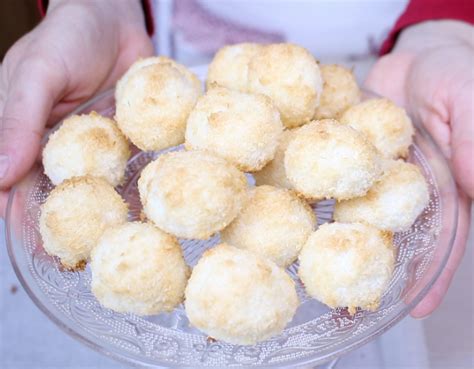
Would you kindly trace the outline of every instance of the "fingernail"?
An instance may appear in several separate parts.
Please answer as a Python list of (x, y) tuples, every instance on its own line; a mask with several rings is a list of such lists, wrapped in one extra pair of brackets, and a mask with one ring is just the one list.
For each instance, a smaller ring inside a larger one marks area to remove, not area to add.
[(10, 162), (9, 157), (6, 155), (4, 155), (0, 154), (0, 179), (3, 179), (6, 175), (9, 168)]
[(420, 317), (416, 317), (412, 316), (413, 319), (420, 321), (426, 320), (426, 319), (430, 318), (431, 314), (428, 315)]

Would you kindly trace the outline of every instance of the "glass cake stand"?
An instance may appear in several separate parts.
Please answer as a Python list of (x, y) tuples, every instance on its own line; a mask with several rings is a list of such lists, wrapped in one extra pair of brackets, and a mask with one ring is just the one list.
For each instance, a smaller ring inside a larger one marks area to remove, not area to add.
[[(100, 352), (138, 367), (156, 368), (167, 367), (177, 368), (228, 367), (313, 367), (324, 364), (328, 367), (334, 364), (336, 358), (372, 340), (389, 329), (408, 314), (411, 309), (423, 298), (439, 276), (451, 252), (457, 224), (457, 197), (456, 188), (447, 163), (429, 135), (421, 128), (417, 126), (415, 142), (410, 151), (409, 160), (420, 168), (429, 185), (430, 203), (408, 231), (395, 234), (397, 253), (396, 267), (390, 284), (381, 301), (380, 308), (374, 312), (358, 310), (354, 316), (349, 315), (346, 309), (331, 309), (307, 296), (297, 275), (298, 263), (289, 266), (288, 272), (294, 278), (301, 303), (294, 318), (280, 335), (252, 346), (239, 346), (209, 339), (205, 334), (190, 326), (182, 305), (170, 313), (147, 317), (117, 313), (102, 307), (91, 293), (90, 287), (91, 275), (88, 267), (83, 271), (64, 271), (56, 259), (47, 255), (43, 248), (38, 226), (40, 206), (46, 199), (53, 186), (44, 173), (41, 165), (37, 164), (31, 171), (11, 192), (7, 208), (6, 225), (6, 240), (9, 256), (19, 280), (35, 304), (54, 322), (68, 334)], [(141, 170), (147, 163), (166, 151), (181, 149), (177, 147), (159, 152), (146, 153), (135, 150), (128, 163), (125, 182), (117, 189), (130, 205), (130, 220), (139, 219), (141, 208), (137, 190), (137, 180)], [(87, 113), (93, 110), (105, 116), (113, 117), (115, 105), (113, 91), (107, 91), (78, 108), (74, 113)], [(202, 253), (219, 242), (219, 234), (207, 241), (181, 240), (186, 260), (193, 267)], [(322, 201), (313, 206), (320, 223), (331, 221), (333, 205), (332, 201)], [(374, 96), (366, 92), (365, 97)]]

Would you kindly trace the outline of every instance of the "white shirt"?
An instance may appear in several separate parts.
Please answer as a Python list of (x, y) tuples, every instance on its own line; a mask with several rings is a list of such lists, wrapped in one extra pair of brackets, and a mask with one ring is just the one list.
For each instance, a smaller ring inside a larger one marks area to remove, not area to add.
[(209, 62), (216, 50), (226, 44), (240, 42), (274, 42), (283, 41), (296, 43), (305, 47), (324, 63), (334, 62), (350, 65), (375, 57), (381, 44), (395, 22), (407, 5), (407, 0), (242, 0), (155, 0), (153, 5), (156, 25), (155, 46), (158, 54), (170, 56), (187, 65), (195, 65)]

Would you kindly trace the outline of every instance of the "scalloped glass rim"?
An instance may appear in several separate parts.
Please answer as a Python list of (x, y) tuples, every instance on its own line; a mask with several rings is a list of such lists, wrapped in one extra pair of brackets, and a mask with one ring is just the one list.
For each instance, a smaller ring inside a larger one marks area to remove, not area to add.
[[(376, 329), (367, 329), (367, 334), (363, 334), (355, 339), (349, 340), (348, 344), (341, 348), (323, 355), (314, 355), (301, 358), (296, 361), (291, 360), (282, 364), (286, 365), (301, 366), (321, 364), (340, 356), (370, 341), (387, 330), (407, 315), (412, 308), (424, 297), (438, 278), (449, 257), (452, 248), (456, 230), (458, 213), (456, 187), (449, 170), (449, 166), (440, 151), (427, 132), (417, 124), (417, 135), (423, 138), (422, 145), (426, 145), (437, 155), (434, 159), (438, 171), (444, 175), (443, 184), (448, 189), (445, 194), (449, 197), (443, 200), (444, 208), (441, 228), (449, 226), (444, 224), (445, 218), (453, 222), (446, 238), (445, 252), (439, 258), (438, 268), (424, 285), (419, 289), (414, 297), (405, 306), (397, 307), (396, 311), (378, 322)], [(42, 311), (56, 324), (67, 333), (95, 350), (119, 360), (136, 366), (156, 368), (166, 366), (173, 367), (172, 363), (153, 360), (138, 360), (132, 355), (109, 344), (105, 345), (101, 342), (97, 342), (97, 338), (83, 330), (79, 333), (66, 322), (56, 315), (54, 311), (45, 306), (40, 295), (30, 287), (31, 276), (23, 274), (19, 267), (17, 257), (13, 249), (12, 230), (13, 225), (11, 220), (12, 214), (12, 208), (16, 191), (26, 179), (13, 188), (10, 194), (7, 206), (6, 225), (6, 237), (8, 253), (16, 274), (22, 285), (30, 297), (38, 307)], [(100, 94), (76, 109), (72, 114), (76, 114), (83, 111), (113, 93), (109, 90)], [(266, 363), (263, 367), (279, 367), (281, 363)], [(28, 177), (38, 174), (37, 170), (31, 172)], [(375, 94), (365, 91), (365, 95), (376, 96)]]

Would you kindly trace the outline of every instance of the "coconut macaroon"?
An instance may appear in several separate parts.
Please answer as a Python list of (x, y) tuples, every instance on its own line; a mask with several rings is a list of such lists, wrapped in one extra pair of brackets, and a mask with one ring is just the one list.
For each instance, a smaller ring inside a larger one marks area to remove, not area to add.
[(346, 110), (351, 106), (360, 102), (361, 97), (361, 93), (355, 78), (351, 70), (339, 65), (333, 64), (329, 65), (321, 65), (320, 68), (324, 83), (319, 106), (316, 110), (314, 117), (315, 119), (338, 118), (340, 114)]
[(96, 246), (99, 238), (106, 228), (126, 222), (128, 213), (128, 207), (111, 185), (101, 178), (87, 177), (74, 177), (63, 182), (51, 191), (46, 201), (41, 207), (41, 213), (39, 219), (40, 232), (43, 240), (43, 246), (48, 254), (59, 257), (63, 266), (72, 269), (83, 267), (90, 254), (91, 250)]
[(316, 226), (316, 217), (310, 206), (291, 191), (270, 186), (258, 186), (251, 191), (249, 200), (246, 206), (232, 223), (220, 233), (222, 241), (239, 248), (246, 249), (271, 260), (280, 266), (286, 267), (295, 261), (303, 245)]
[(186, 264), (179, 244), (176, 238), (147, 223), (133, 222), (111, 227), (106, 230), (91, 253), (92, 291), (102, 305), (118, 312), (148, 315), (169, 312), (182, 302), (189, 273), (189, 269)]
[(190, 150), (205, 150), (226, 159), (244, 171), (255, 171), (260, 169), (273, 158), (283, 129), (278, 110), (274, 107), (270, 99), (264, 95), (244, 93), (221, 87), (214, 87), (198, 100), (188, 119), (185, 137), (185, 147)]
[(299, 129), (295, 136), (290, 142), (285, 153), (285, 172), (290, 182), (299, 193), (311, 200), (316, 200), (332, 198), (339, 199), (346, 199), (364, 195), (374, 183), (382, 175), (382, 165), (376, 149), (361, 133), (348, 126), (341, 125), (336, 120), (322, 120), (313, 122)]
[(299, 275), (309, 295), (332, 308), (341, 307), (348, 307), (350, 314), (354, 314), (357, 307), (373, 311), (379, 307), (381, 297), (388, 286), (393, 273), (395, 261), (395, 252), (391, 233), (379, 230), (371, 226), (357, 223), (350, 224), (340, 223), (325, 223), (309, 237), (299, 256)]
[(387, 160), (385, 164), (385, 170), (381, 179), (374, 184), (365, 196), (339, 202), (335, 205), (334, 219), (344, 222), (362, 222), (370, 224), (380, 229), (397, 232), (408, 230), (429, 203), (429, 189), (424, 177), (417, 166), (401, 161)]
[(127, 163), (130, 153), (127, 140), (117, 127), (113, 120), (93, 112), (85, 115), (74, 115), (64, 120), (58, 130), (51, 134), (43, 151), (43, 162), (45, 173), (56, 186), (66, 179), (78, 176), (93, 176), (103, 178), (115, 187), (123, 180)]
[(174, 60), (170, 58), (163, 56), (151, 56), (153, 57), (142, 58), (138, 59), (135, 63), (133, 63), (119, 81), (117, 82), (115, 94), (116, 98), (121, 98), (121, 94), (123, 93), (124, 89), (127, 85), (129, 77), (133, 76), (136, 72), (145, 67), (157, 64), (170, 64), (177, 69), (191, 82), (196, 85), (197, 85), (199, 81), (199, 88), (201, 91), (201, 84), (199, 80), (196, 75), (183, 65), (178, 63)]
[(264, 46), (251, 60), (248, 69), (248, 91), (255, 93), (261, 93), (270, 97), (280, 112), (282, 121), (286, 127), (291, 128), (299, 126), (309, 122), (312, 118), (318, 105), (323, 86), (321, 74), (317, 62), (308, 50), (296, 45), (284, 43)]
[(384, 157), (395, 159), (400, 157), (404, 158), (408, 156), (409, 148), (413, 141), (414, 129), (413, 124), (403, 108), (397, 106), (391, 101), (385, 98), (376, 98), (367, 100), (348, 109), (340, 118), (340, 123), (347, 124), (364, 133), (380, 152)]
[(207, 88), (210, 88), (214, 84), (241, 91), (247, 91), (248, 69), (248, 65), (252, 57), (255, 56), (262, 47), (262, 45), (251, 43), (241, 43), (239, 44), (229, 45), (222, 48), (216, 53), (210, 65), (209, 66), (207, 80)]
[(285, 130), (280, 137), (280, 141), (275, 153), (273, 160), (260, 170), (254, 173), (253, 174), (257, 185), (269, 185), (289, 189), (293, 187), (286, 175), (284, 164), (284, 160), (285, 152), (291, 139), (292, 139), (299, 128)]
[(202, 87), (197, 77), (183, 66), (167, 58), (161, 57), (154, 57), (148, 59), (140, 60), (133, 65), (117, 84), (116, 95), (116, 119), (119, 127), (126, 136), (139, 148), (146, 151), (162, 149), (180, 144), (184, 141), (184, 135), (187, 117), (201, 94)]
[(199, 151), (168, 152), (146, 166), (142, 173), (138, 182), (140, 197), (145, 215), (161, 229), (182, 238), (206, 239), (227, 226), (237, 215), (244, 205), (248, 195), (247, 181), (245, 175), (224, 159)]
[(269, 338), (280, 333), (292, 318), (298, 306), (298, 299), (293, 281), (285, 271), (269, 260), (264, 259), (253, 253), (224, 244), (219, 245), (206, 251), (193, 270), (185, 292), (185, 309), (191, 324), (215, 339), (224, 341), (232, 344), (249, 345)]

